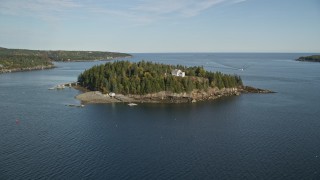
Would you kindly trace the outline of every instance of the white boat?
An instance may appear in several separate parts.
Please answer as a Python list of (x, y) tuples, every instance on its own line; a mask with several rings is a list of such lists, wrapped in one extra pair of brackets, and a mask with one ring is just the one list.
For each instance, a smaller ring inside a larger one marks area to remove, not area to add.
[(134, 103), (130, 103), (127, 105), (132, 106), (136, 106), (138, 105)]

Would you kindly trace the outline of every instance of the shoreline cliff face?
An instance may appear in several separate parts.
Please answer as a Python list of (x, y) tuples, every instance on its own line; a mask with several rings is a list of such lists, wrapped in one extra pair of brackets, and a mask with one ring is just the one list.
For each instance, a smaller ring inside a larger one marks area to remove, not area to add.
[(193, 103), (201, 101), (208, 101), (217, 99), (222, 97), (233, 96), (237, 96), (243, 93), (264, 93), (262, 94), (270, 93), (274, 93), (273, 91), (256, 88), (251, 87), (247, 86), (243, 86), (235, 88), (225, 88), (221, 89), (215, 88), (210, 88), (206, 91), (202, 90), (194, 90), (189, 93), (177, 93), (162, 91), (157, 93), (153, 93), (144, 95), (136, 95), (130, 94), (126, 95), (120, 94), (116, 94), (113, 98), (107, 94), (103, 94), (98, 91), (89, 91), (76, 96), (76, 98), (84, 103), (92, 104), (99, 103), (122, 103), (120, 102), (127, 103)]

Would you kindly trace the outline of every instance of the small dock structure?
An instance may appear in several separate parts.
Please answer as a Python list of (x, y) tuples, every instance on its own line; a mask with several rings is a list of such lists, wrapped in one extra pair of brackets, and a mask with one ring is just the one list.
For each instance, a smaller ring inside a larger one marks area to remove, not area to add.
[(53, 87), (47, 89), (50, 90), (61, 90), (66, 88), (67, 87), (71, 88), (71, 87), (79, 85), (78, 84), (78, 82), (68, 82), (70, 83), (59, 84)]

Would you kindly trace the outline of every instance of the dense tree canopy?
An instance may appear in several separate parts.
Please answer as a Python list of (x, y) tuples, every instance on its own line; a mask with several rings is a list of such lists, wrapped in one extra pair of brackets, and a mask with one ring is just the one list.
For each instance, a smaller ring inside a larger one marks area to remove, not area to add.
[[(240, 86), (242, 85), (242, 81), (240, 77), (235, 75), (229, 75), (218, 72), (213, 72), (205, 71), (203, 67), (189, 67), (178, 65), (175, 66), (142, 61), (135, 63), (127, 61), (116, 61), (116, 62), (95, 66), (85, 71), (79, 75), (78, 80), (81, 85), (91, 90), (97, 90), (105, 93), (112, 92), (124, 94), (145, 94), (163, 91), (169, 91), (178, 93), (185, 92), (190, 92), (195, 89), (204, 90), (210, 87), (227, 88)], [(179, 69), (185, 72), (186, 76), (184, 77), (172, 76), (170, 72), (175, 69)]]
[(14, 55), (6, 54), (1, 54), (0, 52), (0, 71), (2, 68), (5, 69), (26, 68), (31, 68), (37, 66), (44, 66), (53, 65), (50, 59), (44, 54), (18, 54)]

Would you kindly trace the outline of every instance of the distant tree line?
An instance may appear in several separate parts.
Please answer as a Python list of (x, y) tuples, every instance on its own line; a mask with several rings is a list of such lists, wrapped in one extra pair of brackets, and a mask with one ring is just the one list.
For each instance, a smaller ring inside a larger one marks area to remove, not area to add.
[[(141, 61), (137, 63), (133, 63), (128, 61), (118, 61), (111, 63), (107, 63), (103, 65), (98, 65), (86, 70), (78, 76), (78, 80), (82, 86), (92, 90), (97, 90), (106, 93), (111, 92), (125, 94), (145, 94), (163, 91), (169, 91), (177, 93), (186, 92), (190, 92), (195, 89), (204, 90), (215, 87), (222, 88), (228, 88), (242, 86), (242, 81), (240, 77), (241, 76), (224, 74), (220, 72), (211, 72), (207, 71), (202, 67), (197, 66), (193, 67), (188, 67), (180, 65), (170, 65)], [(179, 69), (185, 72), (186, 76), (184, 77), (172, 76), (171, 71), (175, 69)]]
[(52, 65), (52, 61), (63, 61), (86, 60), (99, 60), (110, 59), (114, 58), (131, 56), (130, 54), (122, 53), (107, 52), (93, 51), (46, 51), (34, 50), (14, 49), (0, 48), (0, 69), (26, 68), (38, 66), (44, 65), (42, 66)]
[(64, 61), (83, 60), (104, 60), (121, 57), (126, 57), (131, 56), (130, 54), (122, 53), (111, 52), (91, 51), (46, 51), (46, 54), (47, 52), (49, 58), (54, 61)]

